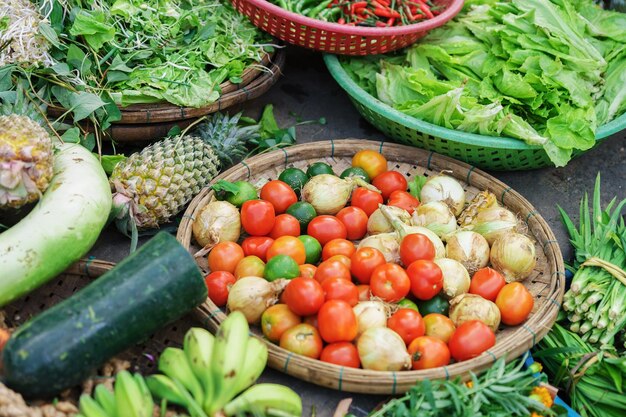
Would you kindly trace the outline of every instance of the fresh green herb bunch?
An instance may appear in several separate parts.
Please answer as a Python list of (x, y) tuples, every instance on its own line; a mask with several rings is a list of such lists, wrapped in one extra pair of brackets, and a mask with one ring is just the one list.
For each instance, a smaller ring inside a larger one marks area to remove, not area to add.
[[(592, 210), (590, 209), (587, 193), (580, 202), (579, 223), (578, 229), (564, 210), (559, 208), (564, 223), (575, 251), (575, 259), (570, 269), (575, 272), (570, 288), (564, 295), (563, 309), (568, 313), (567, 318), (570, 330), (581, 335), (582, 340), (609, 350), (617, 349), (622, 351), (624, 347), (624, 336), (623, 331), (626, 326), (626, 226), (621, 213), (626, 204), (626, 199), (619, 202), (614, 198), (603, 210), (601, 206), (600, 175), (598, 175), (594, 187)], [(621, 340), (618, 347), (617, 335)]]
[(534, 387), (546, 380), (545, 375), (535, 373), (539, 370), (534, 366), (524, 369), (524, 358), (506, 364), (504, 358), (500, 358), (494, 365), (481, 375), (471, 374), (471, 382), (464, 383), (459, 378), (453, 381), (439, 380), (432, 381), (428, 380), (420, 381), (403, 396), (392, 400), (370, 415), (370, 417), (381, 417), (385, 416), (402, 417), (502, 417), (519, 416), (528, 417), (534, 411), (546, 417), (557, 416), (556, 412), (530, 396)]
[(565, 389), (569, 397), (571, 405), (582, 417), (621, 417), (625, 415), (626, 405), (626, 357), (622, 356), (617, 356), (610, 352), (599, 350), (583, 340), (580, 336), (566, 329), (559, 324), (555, 324), (551, 330), (537, 345), (533, 354), (535, 358), (543, 363), (554, 384)]

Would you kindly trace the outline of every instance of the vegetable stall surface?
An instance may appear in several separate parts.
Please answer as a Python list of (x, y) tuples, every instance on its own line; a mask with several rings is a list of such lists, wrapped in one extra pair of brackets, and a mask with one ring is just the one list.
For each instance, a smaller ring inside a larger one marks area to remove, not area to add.
[[(41, 36), (29, 40), (27, 36), (19, 37), (20, 45), (14, 52), (14, 62), (0, 69), (0, 92), (11, 91), (23, 83), (42, 93), (32, 97), (68, 109), (75, 123), (85, 119), (95, 122), (104, 130), (121, 117), (118, 106), (167, 102), (178, 106), (201, 107), (217, 101), (221, 94), (219, 84), (226, 80), (238, 84), (245, 69), (260, 62), (265, 53), (272, 50), (271, 39), (234, 10), (228, 1), (220, 0), (206, 0), (191, 2), (180, 0), (155, 1), (131, 0), (111, 0), (91, 2), (51, 0), (33, 2), (39, 16), (32, 21)], [(85, 142), (94, 141), (94, 136), (77, 126), (69, 130), (63, 137), (77, 141), (80, 134)], [(9, 2), (12, 7), (7, 16), (26, 14), (19, 7), (20, 2)]]
[(339, 0), (269, 0), (273, 3), (291, 12), (297, 13), (308, 17), (351, 26), (376, 27), (386, 27), (407, 25), (432, 18), (442, 12), (445, 8), (433, 4), (430, 0), (414, 0), (410, 1), (396, 0), (343, 1)]
[(444, 127), (489, 136), (506, 136), (523, 140), (528, 144), (542, 146), (555, 166), (564, 166), (570, 160), (574, 150), (588, 150), (595, 144), (595, 130), (626, 111), (626, 95), (623, 90), (626, 59), (624, 54), (626, 14), (601, 9), (588, 0), (565, 2), (546, 0), (499, 2), (479, 0), (473, 2), (470, 9), (445, 26), (433, 31), (419, 43), (396, 55), (343, 59), (343, 67), (359, 85), (385, 103), (410, 116)]
[(12, 336), (5, 346), (2, 356), (4, 375), (7, 385), (28, 396), (52, 396), (83, 381), (92, 370), (123, 350), (146, 338), (164, 325), (180, 317), (206, 299), (207, 290), (201, 274), (191, 256), (167, 233), (161, 232), (133, 254), (118, 264), (115, 268), (74, 295), (42, 313), (20, 327)]
[(60, 273), (87, 253), (92, 247), (106, 223), (111, 209), (111, 192), (104, 172), (95, 156), (78, 144), (63, 144), (56, 146), (52, 179), (47, 189), (31, 212), (18, 223), (0, 235), (0, 307), (31, 291)]

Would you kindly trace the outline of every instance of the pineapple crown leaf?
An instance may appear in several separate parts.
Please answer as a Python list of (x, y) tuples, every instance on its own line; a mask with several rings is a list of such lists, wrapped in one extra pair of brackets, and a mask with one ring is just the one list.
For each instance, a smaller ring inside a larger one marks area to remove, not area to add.
[(13, 114), (26, 116), (40, 125), (47, 131), (49, 130), (48, 125), (42, 114), (45, 114), (46, 109), (41, 107), (37, 108), (37, 106), (29, 100), (26, 93), (22, 87), (20, 87), (15, 91), (11, 92), (12, 94), (3, 95), (0, 99), (1, 104), (0, 107), (0, 116)]
[(227, 114), (218, 113), (213, 114), (210, 118), (198, 125), (193, 132), (193, 135), (201, 138), (205, 143), (211, 147), (218, 157), (221, 163), (222, 167), (230, 166), (240, 161), (246, 156), (247, 152), (246, 145), (252, 140), (260, 138), (260, 124), (255, 124), (243, 127), (239, 124), (242, 113), (239, 113), (231, 117)]

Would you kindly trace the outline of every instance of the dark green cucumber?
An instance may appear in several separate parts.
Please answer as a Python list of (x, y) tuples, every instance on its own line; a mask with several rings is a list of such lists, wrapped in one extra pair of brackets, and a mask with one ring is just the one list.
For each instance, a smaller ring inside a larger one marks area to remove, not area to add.
[(169, 234), (160, 232), (136, 252), (120, 263), (113, 269), (77, 293), (27, 322), (13, 334), (3, 350), (4, 380), (7, 385), (28, 397), (49, 397), (80, 383), (95, 369), (117, 354), (144, 340), (160, 328), (182, 316), (207, 299), (207, 291), (203, 277), (191, 255)]

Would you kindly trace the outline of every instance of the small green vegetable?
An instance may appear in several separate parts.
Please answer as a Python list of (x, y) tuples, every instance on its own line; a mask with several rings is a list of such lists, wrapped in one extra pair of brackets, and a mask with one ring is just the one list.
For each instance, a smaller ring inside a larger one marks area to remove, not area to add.
[(449, 302), (445, 298), (440, 295), (438, 295), (429, 300), (423, 301), (418, 301), (416, 304), (420, 313), (424, 316), (428, 314), (435, 313), (442, 314), (447, 316), (449, 308)]
[(350, 177), (357, 177), (361, 178), (366, 182), (370, 184), (371, 180), (369, 176), (365, 170), (359, 167), (353, 167), (345, 169), (342, 173), (341, 172), (340, 178), (344, 179)]
[(247, 201), (257, 199), (258, 197), (257, 189), (250, 183), (246, 181), (237, 181), (233, 183), (224, 180), (220, 180), (211, 186), (211, 187), (216, 193), (218, 200), (225, 200), (239, 208)]
[(297, 202), (290, 205), (285, 213), (292, 215), (299, 221), (301, 229), (301, 233), (306, 233), (307, 227), (310, 221), (314, 219), (317, 215), (314, 207), (310, 203), (306, 202)]
[(330, 165), (322, 162), (316, 162), (314, 163), (309, 165), (307, 169), (306, 174), (310, 177), (323, 174), (335, 175), (334, 171)]
[(278, 179), (288, 184), (296, 193), (299, 197), (302, 187), (305, 185), (309, 178), (304, 171), (300, 170), (301, 169), (291, 167), (284, 170), (280, 175)]

